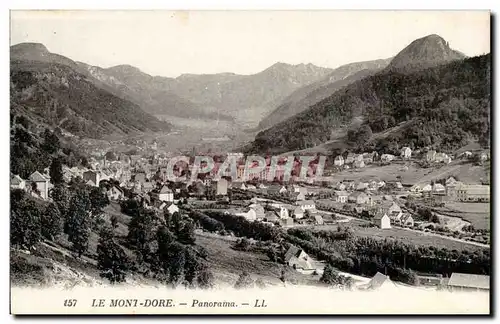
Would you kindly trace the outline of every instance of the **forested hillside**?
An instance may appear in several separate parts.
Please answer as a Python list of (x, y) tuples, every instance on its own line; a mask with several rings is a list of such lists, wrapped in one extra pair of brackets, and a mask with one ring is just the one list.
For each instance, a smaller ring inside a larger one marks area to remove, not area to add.
[(409, 121), (398, 134), (393, 134), (387, 138), (374, 141), (364, 137), (355, 147), (370, 146), (381, 151), (394, 149), (401, 146), (408, 145), (413, 148), (432, 147), (442, 150), (452, 150), (476, 138), (484, 146), (489, 145), (490, 129), (489, 123), (490, 109), (491, 55), (487, 54), (426, 69), (411, 73), (403, 73), (392, 71), (385, 71), (351, 84), (299, 114), (282, 122), (271, 128), (258, 134), (251, 147), (251, 151), (268, 151), (283, 152), (311, 147), (330, 140), (332, 132), (340, 127), (349, 128), (354, 118), (363, 119), (364, 127), (368, 126), (373, 133), (381, 132), (402, 122)]
[(111, 134), (128, 134), (133, 132), (156, 131), (169, 131), (170, 125), (144, 112), (140, 107), (109, 92), (96, 86), (88, 77), (65, 65), (41, 62), (13, 60), (11, 64), (10, 88), (11, 92), (11, 110), (53, 127), (59, 127), (77, 135), (96, 138)]
[(337, 90), (342, 88), (349, 84), (374, 74), (388, 65), (391, 59), (378, 60), (352, 63), (341, 66), (337, 68), (330, 73), (325, 78), (298, 89), (285, 98), (274, 111), (273, 111), (259, 123), (259, 129), (263, 130), (272, 126), (292, 116), (305, 110), (310, 106), (334, 94)]

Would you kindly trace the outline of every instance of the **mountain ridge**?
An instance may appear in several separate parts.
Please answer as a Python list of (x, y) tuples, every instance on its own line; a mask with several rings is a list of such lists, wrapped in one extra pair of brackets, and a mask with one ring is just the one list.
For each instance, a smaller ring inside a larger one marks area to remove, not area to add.
[[(446, 150), (467, 140), (479, 139), (484, 145), (488, 145), (489, 131), (488, 121), (490, 100), (489, 95), (491, 54), (465, 59), (460, 56), (437, 55), (444, 59), (439, 63), (433, 53), (424, 48), (422, 52), (430, 54), (430, 58), (422, 58), (423, 64), (414, 64), (403, 66), (403, 72), (399, 68), (402, 62), (394, 59), (408, 56), (408, 45), (390, 62), (388, 68), (350, 84), (299, 113), (259, 133), (247, 149), (251, 152), (261, 152), (266, 151), (283, 152), (304, 149), (330, 141), (334, 133), (361, 124), (370, 127), (373, 132), (381, 132), (403, 121), (415, 121), (402, 130), (404, 137), (395, 136), (384, 146), (380, 143), (371, 143), (367, 149), (383, 151), (389, 146), (393, 153), (398, 144), (408, 145), (413, 148), (430, 146)], [(415, 43), (426, 47), (426, 37)], [(440, 38), (430, 37), (431, 42), (442, 42)], [(420, 52), (414, 49), (415, 41), (410, 49), (415, 53)], [(443, 47), (446, 55), (448, 51), (444, 42)]]
[(371, 74), (387, 66), (392, 58), (369, 61), (357, 62), (342, 65), (335, 69), (324, 78), (320, 80), (300, 88), (294, 91), (288, 96), (269, 114), (259, 123), (258, 129), (266, 129), (278, 123), (283, 120), (303, 111), (315, 103), (331, 95), (342, 87)]

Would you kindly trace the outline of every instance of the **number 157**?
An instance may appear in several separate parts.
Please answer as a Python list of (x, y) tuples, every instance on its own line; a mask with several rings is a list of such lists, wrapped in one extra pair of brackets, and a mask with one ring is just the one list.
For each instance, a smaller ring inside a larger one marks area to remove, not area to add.
[(66, 299), (64, 302), (64, 306), (67, 307), (72, 307), (76, 306), (77, 300), (75, 299)]

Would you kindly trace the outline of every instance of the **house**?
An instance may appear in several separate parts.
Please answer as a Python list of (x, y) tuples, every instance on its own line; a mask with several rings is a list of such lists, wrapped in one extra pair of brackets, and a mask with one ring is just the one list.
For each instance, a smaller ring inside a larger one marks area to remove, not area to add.
[(428, 185), (423, 186), (421, 192), (424, 193), (430, 194), (432, 190), (432, 186), (430, 184), (426, 184)]
[(451, 176), (446, 180), (445, 185), (448, 186), (454, 184), (458, 182), (455, 177)]
[(48, 192), (49, 194), (49, 187), (50, 183), (48, 179), (39, 172), (37, 171), (36, 171), (30, 175), (29, 179), (34, 186), (36, 186), (37, 191), (38, 190), (39, 194), (42, 199), (48, 199), (49, 197)]
[(472, 158), (473, 154), (473, 153), (469, 151), (466, 151), (461, 153), (455, 158), (459, 158), (466, 159)]
[(294, 222), (292, 218), (288, 218), (286, 219), (282, 219), (281, 222), (282, 226), (285, 227), (293, 227), (294, 223)]
[(391, 227), (391, 222), (389, 216), (384, 212), (377, 212), (374, 217), (373, 220), (374, 224), (381, 229), (390, 229)]
[(370, 200), (370, 198), (367, 194), (363, 192), (357, 191), (358, 192), (353, 192), (350, 196), (349, 194), (348, 201), (350, 202), (358, 204), (368, 204)]
[(486, 275), (471, 274), (461, 273), (452, 273), (452, 274), (447, 283), (447, 288), (453, 290), (479, 291), (489, 291), (490, 287), (490, 276)]
[(279, 217), (275, 211), (267, 211), (266, 210), (264, 219), (268, 222), (272, 222), (273, 223), (278, 222), (280, 218)]
[(152, 191), (151, 193), (154, 198), (160, 201), (171, 202), (175, 201), (174, 200), (174, 196), (173, 192), (168, 186), (164, 185), (158, 190), (158, 189)]
[(148, 192), (152, 191), (155, 187), (155, 183), (151, 182), (145, 182), (141, 184), (141, 188), (143, 192)]
[(379, 272), (378, 271), (375, 275), (366, 286), (362, 287), (363, 288), (367, 290), (381, 290), (392, 289), (397, 288), (396, 284), (392, 281), (391, 281), (389, 277)]
[(304, 192), (293, 192), (291, 195), (291, 199), (297, 201), (302, 201), (306, 200), (306, 198)]
[(456, 199), (460, 201), (490, 202), (490, 185), (471, 185), (461, 184), (456, 187)]
[(139, 172), (134, 175), (134, 181), (141, 183), (147, 182), (146, 181), (146, 173), (144, 172)]
[(357, 154), (351, 153), (349, 152), (345, 160), (345, 164), (351, 164), (355, 161), (356, 155)]
[(343, 157), (341, 156), (343, 155), (338, 155), (340, 156), (336, 156), (334, 160), (334, 165), (337, 166), (343, 166), (345, 162)]
[(334, 187), (340, 191), (342, 191), (346, 190), (346, 185), (344, 183), (340, 182)]
[(296, 204), (298, 206), (305, 212), (307, 210), (314, 210), (316, 207), (314, 201), (310, 200), (306, 200), (302, 201), (297, 201)]
[(418, 184), (416, 184), (412, 186), (409, 190), (410, 192), (415, 193), (420, 193), (422, 190), (422, 186)]
[(217, 181), (214, 181), (215, 185), (216, 196), (217, 195), (223, 195), (223, 196), (227, 195), (227, 192), (229, 184), (228, 180), (222, 178)]
[(402, 210), (398, 204), (394, 202), (393, 202), (386, 204), (387, 211), (390, 215), (391, 214), (395, 212), (402, 212)]
[(284, 194), (288, 192), (287, 188), (284, 186), (283, 186), (279, 189), (278, 193), (280, 194)]
[(279, 214), (279, 218), (284, 220), (289, 218), (289, 214), (288, 209), (282, 206), (280, 206)]
[(82, 177), (85, 183), (87, 183), (92, 180), (93, 186), (99, 186), (100, 178), (100, 173), (95, 171), (90, 170), (83, 173)]
[(324, 225), (324, 221), (321, 215), (316, 215), (314, 216), (315, 222), (315, 224), (320, 225)]
[(376, 152), (371, 152), (373, 153), (364, 153), (362, 154), (363, 158), (364, 165), (369, 164), (373, 163), (374, 157), (374, 153)]
[(304, 213), (303, 209), (299, 206), (297, 206), (294, 210), (294, 218), (297, 219), (302, 219), (304, 217)]
[(345, 191), (335, 191), (334, 194), (334, 200), (337, 202), (342, 203), (346, 203), (348, 200), (349, 194)]
[(403, 147), (401, 150), (400, 158), (401, 157), (403, 159), (409, 159), (411, 158), (412, 150), (408, 147)]
[(285, 263), (295, 269), (299, 269), (306, 270), (313, 269), (313, 266), (312, 266), (310, 257), (301, 249), (297, 247), (292, 245), (288, 250), (285, 255)]
[(25, 190), (26, 186), (26, 181), (22, 179), (19, 175), (14, 175), (11, 179), (10, 184), (10, 188), (13, 189), (18, 189)]
[(445, 186), (439, 183), (435, 183), (432, 187), (432, 190), (433, 194), (445, 194), (446, 190)]
[(365, 163), (362, 159), (361, 161), (356, 160), (355, 162), (354, 160), (353, 166), (356, 168), (363, 168), (365, 167)]
[(368, 189), (369, 185), (367, 182), (360, 182), (356, 185), (355, 190), (360, 191), (362, 191)]
[(451, 162), (451, 158), (445, 153), (436, 153), (435, 156), (434, 161), (438, 163), (442, 163), (449, 164)]
[(435, 161), (437, 152), (435, 150), (431, 150), (426, 153), (425, 160), (429, 162), (433, 162)]
[(107, 191), (107, 195), (109, 200), (118, 201), (122, 200), (124, 198), (124, 194), (123, 190), (119, 187), (115, 185), (114, 185)]
[(395, 158), (395, 156), (391, 154), (382, 154), (380, 158), (381, 158), (381, 161), (386, 162), (390, 162), (394, 160)]
[(172, 215), (176, 212), (179, 212), (179, 208), (178, 207), (175, 203), (171, 202), (167, 202), (163, 201), (160, 206), (159, 208), (162, 210), (168, 210), (169, 214)]
[(261, 205), (257, 203), (254, 203), (249, 206), (250, 210), (254, 210), (255, 211), (256, 219), (262, 219), (265, 217), (265, 213), (264, 209)]
[(489, 160), (490, 156), (489, 158), (489, 153), (487, 152), (481, 152), (479, 156), (479, 158), (481, 162), (485, 162), (485, 161)]
[(403, 226), (408, 226), (413, 227), (414, 225), (414, 220), (412, 216), (410, 214), (406, 213), (402, 215), (400, 219), (400, 224)]
[(256, 211), (254, 209), (250, 208), (248, 208), (246, 212), (236, 213), (235, 215), (237, 216), (241, 216), (250, 221), (253, 221), (257, 219)]

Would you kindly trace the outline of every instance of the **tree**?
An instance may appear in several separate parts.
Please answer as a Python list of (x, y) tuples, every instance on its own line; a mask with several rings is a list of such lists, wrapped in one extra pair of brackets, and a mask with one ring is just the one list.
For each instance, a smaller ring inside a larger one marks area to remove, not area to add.
[(41, 235), (47, 239), (52, 240), (63, 232), (64, 220), (60, 212), (55, 203), (50, 203), (45, 209), (41, 216)]
[(97, 248), (98, 260), (98, 267), (101, 272), (100, 276), (108, 279), (112, 284), (126, 281), (125, 280), (126, 273), (129, 268), (129, 260), (122, 247), (117, 244), (114, 240), (112, 230), (105, 226), (101, 231)]
[(102, 214), (103, 212), (103, 208), (107, 206), (109, 204), (109, 200), (107, 196), (104, 194), (100, 188), (95, 187), (90, 190), (89, 197), (91, 205), (91, 211), (92, 217), (96, 217)]
[(116, 229), (118, 226), (118, 217), (116, 215), (112, 215), (110, 218), (111, 225), (113, 229)]
[(179, 230), (178, 238), (179, 242), (184, 243), (182, 244), (187, 244), (191, 245), (195, 243), (194, 229), (194, 225), (192, 220), (188, 219), (184, 221), (180, 231)]
[(91, 204), (87, 193), (83, 190), (79, 190), (71, 199), (70, 205), (67, 218), (68, 239), (72, 244), (72, 249), (77, 252), (79, 257), (88, 250), (88, 243), (90, 235), (92, 222), (90, 214)]
[(236, 250), (247, 251), (250, 247), (251, 243), (250, 242), (247, 238), (239, 238), (235, 244), (234, 243), (234, 247)]
[(71, 192), (62, 184), (56, 184), (49, 192), (49, 196), (57, 206), (59, 210), (63, 216), (67, 213), (69, 206), (71, 198)]
[(185, 280), (188, 286), (193, 286), (195, 282), (195, 280), (198, 276), (202, 268), (202, 266), (196, 254), (193, 250), (188, 248), (185, 251), (184, 277)]
[(243, 289), (250, 288), (254, 286), (254, 282), (250, 275), (245, 271), (240, 274), (240, 275), (234, 286), (234, 288), (239, 289)]
[(337, 272), (332, 265), (328, 264), (325, 268), (322, 277), (320, 278), (320, 282), (322, 282), (331, 286), (335, 286), (348, 289), (352, 288), (353, 282), (352, 278), (338, 274)]
[(178, 237), (180, 233), (180, 231), (182, 227), (182, 215), (178, 212), (174, 212), (172, 216), (171, 223), (171, 228), (176, 236)]
[(45, 129), (43, 136), (44, 141), (41, 147), (43, 150), (49, 154), (53, 154), (57, 152), (60, 148), (60, 142), (58, 137), (51, 131), (49, 129)]
[(128, 225), (129, 232), (127, 238), (130, 244), (135, 247), (136, 251), (140, 257), (139, 259), (144, 258), (148, 258), (151, 251), (149, 243), (153, 240), (155, 233), (154, 211), (147, 210), (143, 208), (138, 208), (135, 214)]
[(174, 287), (181, 282), (184, 275), (184, 270), (186, 261), (185, 252), (185, 247), (181, 244), (177, 242), (173, 242), (170, 246), (168, 254), (169, 274), (169, 281)]
[(372, 135), (372, 131), (369, 125), (362, 125), (357, 132), (356, 137), (356, 143), (360, 145), (362, 145), (366, 143), (370, 139)]
[(199, 274), (196, 280), (199, 288), (204, 289), (209, 289), (213, 287), (214, 285), (214, 277), (212, 273), (204, 263), (202, 263), (201, 270), (200, 268)]
[(64, 181), (62, 169), (62, 163), (60, 158), (54, 158), (50, 166), (49, 173), (51, 182), (55, 185), (61, 184), (65, 182)]
[(24, 193), (14, 190), (11, 194), (11, 201), (10, 236), (11, 244), (23, 248), (30, 248), (41, 240), (41, 220), (40, 209), (34, 201), (25, 197)]
[(164, 262), (168, 261), (170, 245), (175, 241), (175, 236), (170, 232), (168, 228), (164, 226), (162, 226), (158, 228), (156, 235), (158, 247), (158, 251), (159, 259)]
[(260, 289), (264, 289), (266, 288), (266, 284), (264, 282), (261, 278), (258, 278), (255, 283), (256, 286)]

